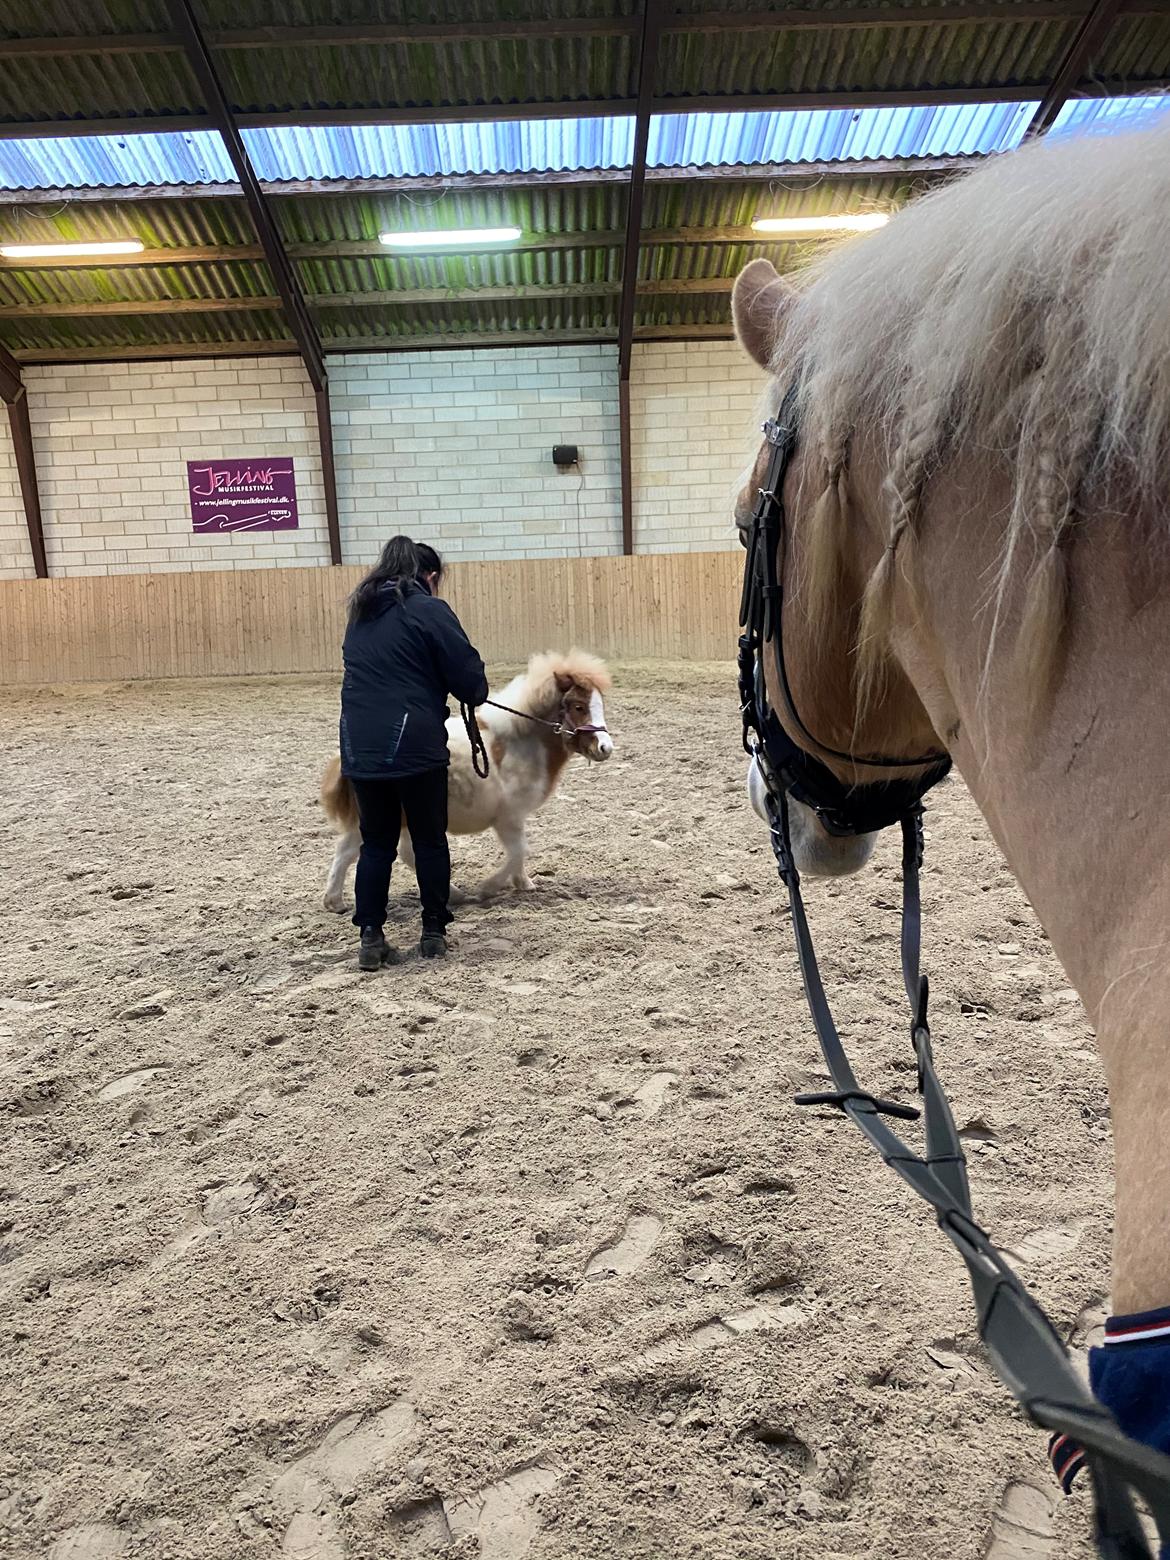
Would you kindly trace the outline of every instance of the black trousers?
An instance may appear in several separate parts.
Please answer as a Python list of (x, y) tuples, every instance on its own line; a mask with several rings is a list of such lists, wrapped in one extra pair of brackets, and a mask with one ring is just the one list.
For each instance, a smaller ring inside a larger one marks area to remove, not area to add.
[(397, 855), (403, 814), (411, 837), (420, 892), (424, 930), (442, 932), (452, 919), (448, 906), (450, 891), (450, 855), (446, 833), (448, 786), (448, 770), (446, 766), (401, 779), (352, 781), (359, 809), (362, 844), (356, 870), (354, 924), (360, 927), (382, 927), (385, 922), (392, 868)]

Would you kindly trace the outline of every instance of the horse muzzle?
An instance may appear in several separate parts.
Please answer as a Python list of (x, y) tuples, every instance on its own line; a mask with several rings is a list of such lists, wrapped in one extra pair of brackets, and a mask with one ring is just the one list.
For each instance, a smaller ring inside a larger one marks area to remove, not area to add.
[(592, 762), (604, 762), (610, 758), (614, 750), (613, 739), (604, 725), (582, 725), (566, 731), (570, 744), (577, 753)]

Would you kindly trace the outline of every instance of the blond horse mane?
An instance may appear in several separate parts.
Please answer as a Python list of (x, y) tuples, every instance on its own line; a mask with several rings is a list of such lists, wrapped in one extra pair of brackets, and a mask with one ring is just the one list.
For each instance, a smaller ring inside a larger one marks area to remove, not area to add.
[(1067, 587), (1063, 543), (1088, 488), (1121, 494), (1128, 505), (1163, 504), (1170, 444), (1170, 121), (1169, 117), (1150, 127), (1125, 133), (1033, 142), (912, 203), (874, 236), (847, 244), (796, 279), (799, 295), (782, 317), (773, 363), (781, 385), (801, 373), (801, 440), (820, 453), (820, 494), (810, 531), (806, 587), (814, 597), (833, 590), (845, 537), (849, 445), (855, 429), (877, 434), (887, 457), (887, 546), (866, 587), (859, 638), (858, 682), (863, 703), (879, 682), (890, 630), (899, 551), (913, 538), (927, 481), (949, 457), (966, 451), (1006, 459), (1015, 475), (1007, 537), (992, 593), (991, 663), (1006, 586), (1017, 578), (1022, 556), (1032, 557), (1017, 655), (1035, 693), (1046, 691), (1058, 666)]

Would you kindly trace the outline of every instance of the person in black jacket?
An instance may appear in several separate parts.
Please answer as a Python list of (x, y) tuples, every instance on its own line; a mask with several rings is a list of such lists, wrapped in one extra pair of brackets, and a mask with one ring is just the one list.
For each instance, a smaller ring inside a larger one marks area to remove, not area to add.
[(340, 746), (342, 773), (350, 780), (358, 803), (362, 844), (356, 871), (354, 924), (360, 928), (359, 967), (370, 971), (396, 959), (383, 934), (392, 867), (397, 854), (403, 814), (411, 836), (422, 905), (421, 954), (431, 958), (446, 954), (445, 930), (450, 921), (450, 856), (446, 833), (449, 756), (445, 726), (448, 694), (475, 707), (489, 694), (484, 662), (467, 638), (453, 610), (435, 595), (444, 567), (435, 549), (398, 535), (386, 544), (376, 566), (352, 594), (343, 648), (344, 674), (341, 693)]

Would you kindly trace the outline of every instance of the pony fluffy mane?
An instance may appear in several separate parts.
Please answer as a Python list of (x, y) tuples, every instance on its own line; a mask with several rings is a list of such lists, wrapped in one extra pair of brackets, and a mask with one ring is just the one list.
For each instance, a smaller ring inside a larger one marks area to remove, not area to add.
[(952, 453), (974, 450), (1009, 461), (1015, 485), (1006, 545), (994, 591), (993, 647), (1005, 590), (1026, 537), (1034, 544), (1019, 650), (1034, 681), (1050, 682), (1065, 600), (1063, 540), (1088, 489), (1163, 509), (1170, 438), (1170, 115), (1152, 126), (1129, 132), (1035, 141), (912, 203), (875, 235), (845, 245), (796, 280), (799, 293), (780, 322), (773, 367), (784, 384), (802, 372), (802, 434), (823, 457), (822, 488), (846, 491), (849, 441), (854, 431), (874, 431), (886, 446), (888, 546), (866, 593), (860, 639), (862, 660), (888, 636), (899, 541), (913, 530), (929, 475)]
[(568, 653), (548, 652), (535, 654), (531, 657), (526, 671), (512, 680), (500, 695), (501, 701), (531, 714), (546, 714), (556, 708), (561, 696), (555, 680), (558, 674), (571, 675), (575, 683), (605, 694), (612, 684), (609, 673), (602, 659), (577, 649), (572, 649)]

